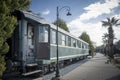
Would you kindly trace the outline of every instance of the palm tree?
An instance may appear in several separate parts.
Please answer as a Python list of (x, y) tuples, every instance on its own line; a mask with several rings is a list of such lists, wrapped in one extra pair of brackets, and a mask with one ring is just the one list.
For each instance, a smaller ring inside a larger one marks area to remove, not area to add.
[(105, 55), (109, 55), (107, 54), (108, 50), (108, 33), (104, 33), (103, 37), (102, 35), (103, 44), (105, 47), (104, 46), (104, 51)]
[(120, 25), (120, 23), (118, 23), (119, 19), (117, 19), (114, 17), (110, 18), (107, 18), (107, 21), (102, 21), (102, 26), (107, 27), (108, 27), (108, 41), (109, 49), (109, 53), (108, 53), (110, 58), (114, 59), (112, 58), (114, 58), (113, 55), (114, 54), (113, 50), (113, 46), (114, 34), (113, 26), (117, 26)]

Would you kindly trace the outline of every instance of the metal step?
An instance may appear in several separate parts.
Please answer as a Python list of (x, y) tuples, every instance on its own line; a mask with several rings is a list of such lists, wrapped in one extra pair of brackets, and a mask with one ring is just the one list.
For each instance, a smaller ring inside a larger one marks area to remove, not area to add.
[(42, 72), (42, 70), (37, 70), (35, 71), (24, 73), (21, 75), (26, 76), (37, 73)]

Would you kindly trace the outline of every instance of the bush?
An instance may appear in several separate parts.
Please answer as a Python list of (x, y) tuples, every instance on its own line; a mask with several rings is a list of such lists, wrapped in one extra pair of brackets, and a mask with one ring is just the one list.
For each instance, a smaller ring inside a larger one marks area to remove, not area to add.
[(1, 56), (0, 54), (0, 77), (2, 77), (2, 75), (6, 68), (5, 67), (5, 63), (6, 65), (5, 61), (4, 56)]

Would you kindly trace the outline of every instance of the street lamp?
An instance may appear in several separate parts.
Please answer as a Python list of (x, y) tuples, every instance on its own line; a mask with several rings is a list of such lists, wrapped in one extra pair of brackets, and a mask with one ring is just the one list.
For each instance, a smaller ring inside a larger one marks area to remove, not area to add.
[(62, 9), (66, 9), (67, 10), (67, 14), (65, 15), (70, 16), (72, 14), (68, 11), (70, 11), (70, 7), (68, 6), (64, 6), (59, 9), (58, 5), (57, 7), (57, 16), (56, 14), (57, 18), (57, 26), (56, 39), (57, 48), (56, 51), (57, 62), (56, 67), (56, 75), (55, 80), (59, 80), (60, 75), (59, 72), (59, 60), (58, 47), (58, 32), (59, 22), (58, 21), (59, 17), (59, 13)]

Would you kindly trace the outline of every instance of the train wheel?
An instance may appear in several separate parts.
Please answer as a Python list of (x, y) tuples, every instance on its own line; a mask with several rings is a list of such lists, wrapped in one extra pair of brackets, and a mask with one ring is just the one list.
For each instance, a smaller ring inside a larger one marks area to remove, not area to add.
[(48, 66), (44, 66), (43, 71), (44, 75), (45, 74), (49, 72), (49, 67)]
[(62, 61), (59, 65), (60, 68), (63, 68), (64, 67), (64, 63)]
[(54, 71), (54, 67), (51, 63), (49, 66), (49, 71), (52, 72)]

